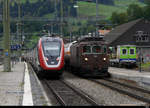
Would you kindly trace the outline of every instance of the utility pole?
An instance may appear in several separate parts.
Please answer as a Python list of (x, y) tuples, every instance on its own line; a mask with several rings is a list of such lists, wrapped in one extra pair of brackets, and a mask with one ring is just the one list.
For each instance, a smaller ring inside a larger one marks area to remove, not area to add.
[[(57, 17), (58, 19), (57, 14), (57, 0), (53, 0), (55, 1), (55, 18), (57, 22)], [(54, 28), (53, 32), (57, 33), (57, 28), (56, 30), (57, 26), (57, 24), (56, 26), (54, 22)]]
[(61, 37), (63, 37), (63, 0), (60, 0), (60, 6), (61, 18), (61, 31), (60, 29), (61, 33)]
[(96, 0), (96, 36), (98, 36), (98, 8), (99, 10), (98, 5), (98, 0)]
[(76, 0), (76, 5), (74, 5), (74, 8), (76, 8), (77, 14), (77, 19), (79, 19), (79, 8), (78, 10), (79, 6), (77, 5), (78, 3)]
[(141, 63), (142, 65), (141, 61), (142, 63), (141, 51), (141, 42), (139, 47), (140, 51), (140, 55), (139, 53), (140, 58), (139, 56), (140, 61), (139, 59), (140, 64), (139, 68), (140, 66), (139, 71), (140, 72), (142, 72)]
[[(17, 22), (17, 36), (19, 40), (19, 45), (20, 45), (19, 52), (18, 53), (19, 53), (18, 57), (21, 57), (22, 54), (21, 47), (23, 47), (21, 46), (22, 45), (22, 36), (21, 36), (21, 4), (20, 4), (20, 1), (18, 1), (18, 22)], [(20, 59), (22, 59), (20, 58)], [(21, 60), (20, 61), (21, 61)]]
[[(69, 25), (70, 39), (70, 43), (72, 40), (72, 28), (71, 23), (68, 23)], [(68, 21), (70, 21), (69, 18), (70, 20), (71, 14), (70, 16), (71, 10), (69, 6), (68, 9)]]
[(57, 20), (57, 0), (55, 0), (55, 17)]
[(4, 52), (3, 50), (4, 56), (3, 55), (4, 59), (4, 72), (11, 72), (11, 60), (10, 56), (11, 58), (10, 43), (10, 17), (9, 14), (10, 14), (9, 10), (10, 12), (9, 7), (9, 0), (3, 0), (3, 26), (4, 32), (3, 30), (4, 40)]

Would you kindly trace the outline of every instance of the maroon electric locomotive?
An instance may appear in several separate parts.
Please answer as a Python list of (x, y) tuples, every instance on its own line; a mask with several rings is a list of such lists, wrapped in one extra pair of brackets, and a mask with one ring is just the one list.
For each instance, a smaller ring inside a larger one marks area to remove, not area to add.
[[(69, 66), (74, 73), (86, 76), (109, 76), (108, 69), (109, 63), (108, 46), (106, 42), (104, 41), (102, 37), (92, 37), (86, 36), (84, 37), (79, 39), (78, 41), (70, 43), (70, 45), (67, 44), (68, 47), (67, 48), (65, 44), (65, 59), (67, 59), (65, 63), (65, 65)], [(69, 56), (69, 61), (68, 59)]]

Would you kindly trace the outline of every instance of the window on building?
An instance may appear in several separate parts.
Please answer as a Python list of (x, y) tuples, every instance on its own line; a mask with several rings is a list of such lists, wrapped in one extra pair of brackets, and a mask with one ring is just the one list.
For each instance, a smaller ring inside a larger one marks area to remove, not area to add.
[(137, 31), (135, 35), (136, 37), (136, 42), (149, 42), (149, 36), (148, 38), (149, 34), (146, 32), (138, 31), (138, 33)]

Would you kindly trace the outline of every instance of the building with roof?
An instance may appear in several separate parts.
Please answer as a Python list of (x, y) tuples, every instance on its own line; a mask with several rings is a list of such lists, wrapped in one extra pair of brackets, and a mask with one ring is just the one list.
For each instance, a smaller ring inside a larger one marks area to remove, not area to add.
[(99, 34), (101, 35), (105, 35), (104, 36), (110, 32), (110, 30), (99, 30)]
[(116, 28), (107, 34), (106, 35), (104, 38), (108, 43), (110, 45), (108, 46), (115, 47), (118, 45), (136, 45), (137, 47), (137, 53), (139, 56), (141, 51), (142, 52), (141, 55), (144, 59), (142, 59), (146, 62), (150, 62), (150, 21), (143, 19), (139, 19), (132, 21), (121, 25), (116, 27)]

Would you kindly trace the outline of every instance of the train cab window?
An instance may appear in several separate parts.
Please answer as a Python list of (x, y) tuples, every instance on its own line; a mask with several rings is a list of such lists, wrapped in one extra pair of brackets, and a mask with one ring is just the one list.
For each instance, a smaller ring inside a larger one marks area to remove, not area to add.
[(105, 46), (103, 46), (103, 53), (107, 53), (107, 47)]
[(125, 55), (127, 54), (127, 49), (122, 49), (122, 54)]
[(91, 46), (83, 46), (83, 53), (91, 53)]
[(101, 51), (101, 46), (93, 46), (92, 51), (94, 53), (100, 53)]
[(60, 46), (60, 42), (45, 42), (43, 43), (44, 51), (45, 56), (59, 56), (60, 54), (61, 47)]
[(134, 49), (130, 49), (130, 54), (133, 55), (134, 55)]

